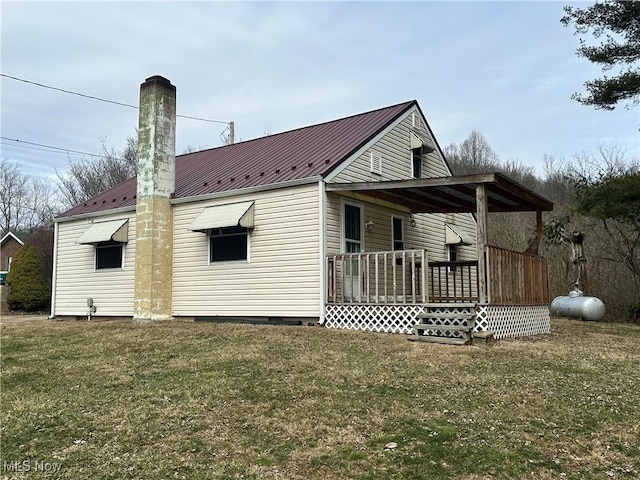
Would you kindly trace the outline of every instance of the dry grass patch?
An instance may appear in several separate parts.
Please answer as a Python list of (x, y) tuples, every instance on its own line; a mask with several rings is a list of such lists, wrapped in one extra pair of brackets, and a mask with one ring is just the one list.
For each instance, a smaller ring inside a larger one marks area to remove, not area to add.
[[(553, 334), (528, 339), (501, 341), (490, 349), (409, 343), (404, 336), (350, 332), (318, 328), (176, 323), (147, 324), (51, 322), (2, 324), (2, 444), (0, 449), (2, 465), (27, 460), (62, 464), (57, 478), (134, 479), (170, 478), (321, 479), (430, 478), (635, 478), (640, 476), (640, 443), (638, 431), (640, 328), (630, 325), (593, 324), (559, 320), (552, 323)], [(45, 472), (14, 472), (4, 469), (3, 478), (46, 478)]]

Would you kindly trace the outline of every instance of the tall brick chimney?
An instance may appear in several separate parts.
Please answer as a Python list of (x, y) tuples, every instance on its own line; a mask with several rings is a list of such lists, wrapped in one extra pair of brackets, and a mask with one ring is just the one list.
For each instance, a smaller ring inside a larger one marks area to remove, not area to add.
[(175, 190), (175, 141), (176, 119), (176, 88), (168, 79), (154, 75), (141, 84), (139, 116), (137, 180), (135, 275), (134, 292), (134, 320), (146, 321), (172, 319), (173, 215), (170, 199)]

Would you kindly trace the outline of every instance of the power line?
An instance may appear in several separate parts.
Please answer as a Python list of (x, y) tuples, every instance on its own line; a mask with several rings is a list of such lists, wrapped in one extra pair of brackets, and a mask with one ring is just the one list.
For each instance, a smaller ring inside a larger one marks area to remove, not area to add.
[[(16, 77), (2, 73), (0, 73), (0, 76), (17, 81), (60, 92), (78, 96), (85, 98), (99, 101), (129, 108), (138, 109), (139, 107), (137, 106), (103, 98), (85, 94), (60, 88)], [(223, 124), (227, 125), (231, 123), (231, 122), (208, 119), (197, 117), (177, 114), (176, 116), (182, 118), (206, 122)]]
[[(106, 156), (97, 154), (69, 149), (48, 145), (16, 139), (0, 136), (0, 139), (6, 141), (14, 142), (18, 145), (14, 145), (16, 146), (24, 148), (30, 148), (36, 150), (48, 151), (52, 153), (70, 153), (84, 155), (101, 158), (107, 158)], [(49, 150), (43, 150), (40, 148), (34, 148), (36, 147), (43, 147)]]

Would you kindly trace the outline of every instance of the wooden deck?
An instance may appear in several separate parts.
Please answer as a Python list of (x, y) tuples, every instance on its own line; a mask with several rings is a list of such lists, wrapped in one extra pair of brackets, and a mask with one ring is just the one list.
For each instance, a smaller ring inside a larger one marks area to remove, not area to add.
[(326, 301), (333, 304), (391, 304), (460, 303), (479, 302), (481, 289), (485, 287), (487, 303), (501, 305), (532, 305), (549, 303), (547, 263), (545, 257), (489, 246), (486, 250), (486, 281), (481, 281), (477, 261), (429, 262), (425, 250), (409, 250), (328, 255), (326, 259), (327, 279)]

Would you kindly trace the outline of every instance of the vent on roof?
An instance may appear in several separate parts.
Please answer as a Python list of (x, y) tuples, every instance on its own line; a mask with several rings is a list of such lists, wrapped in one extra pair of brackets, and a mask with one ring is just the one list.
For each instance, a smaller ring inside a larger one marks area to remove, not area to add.
[(372, 173), (380, 174), (381, 176), (382, 172), (382, 156), (379, 154), (372, 152), (370, 152), (370, 161), (371, 159), (370, 168)]

